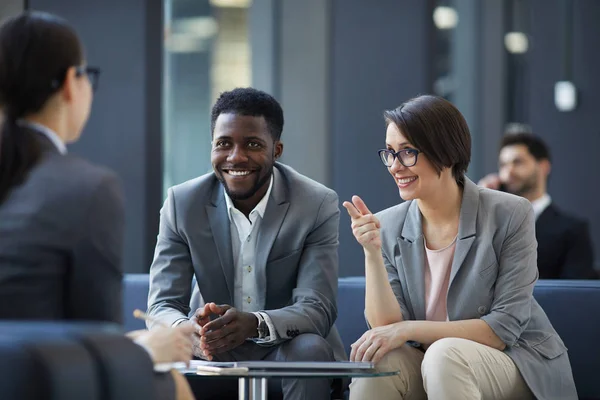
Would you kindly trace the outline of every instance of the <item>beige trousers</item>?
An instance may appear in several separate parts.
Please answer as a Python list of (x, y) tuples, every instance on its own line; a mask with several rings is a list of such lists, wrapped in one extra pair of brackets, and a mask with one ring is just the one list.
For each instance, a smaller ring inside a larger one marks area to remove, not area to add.
[(470, 340), (455, 338), (446, 338), (437, 341), (430, 346), (425, 353), (409, 345), (405, 345), (388, 353), (377, 365), (377, 369), (383, 371), (399, 370), (400, 374), (386, 377), (354, 379), (350, 386), (350, 400), (366, 400), (370, 399), (385, 400), (414, 399), (448, 400), (487, 399), (533, 399), (533, 396), (511, 358), (503, 352)]

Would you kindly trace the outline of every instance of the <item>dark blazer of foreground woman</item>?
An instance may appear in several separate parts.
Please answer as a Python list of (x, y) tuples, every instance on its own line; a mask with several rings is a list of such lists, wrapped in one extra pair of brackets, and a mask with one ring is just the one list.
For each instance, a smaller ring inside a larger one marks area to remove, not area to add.
[(14, 187), (0, 206), (0, 319), (73, 320), (92, 320), (122, 322), (122, 273), (121, 259), (124, 223), (123, 195), (116, 176), (107, 170), (69, 154), (63, 155), (44, 134), (27, 126), (12, 134), (33, 135), (41, 148), (42, 156), (21, 185)]

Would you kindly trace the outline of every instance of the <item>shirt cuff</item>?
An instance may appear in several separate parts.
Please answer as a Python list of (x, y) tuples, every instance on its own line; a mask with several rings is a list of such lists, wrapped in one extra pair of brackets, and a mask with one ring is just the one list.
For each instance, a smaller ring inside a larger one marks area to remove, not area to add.
[(254, 312), (258, 319), (259, 314), (265, 321), (267, 325), (268, 329), (268, 335), (261, 339), (252, 339), (255, 343), (260, 344), (270, 344), (276, 342), (279, 338), (277, 332), (273, 323), (269, 315), (263, 312)]
[(173, 322), (172, 327), (176, 327), (177, 326), (181, 323), (185, 321), (186, 321), (190, 320), (186, 318), (182, 318), (180, 319), (179, 319)]

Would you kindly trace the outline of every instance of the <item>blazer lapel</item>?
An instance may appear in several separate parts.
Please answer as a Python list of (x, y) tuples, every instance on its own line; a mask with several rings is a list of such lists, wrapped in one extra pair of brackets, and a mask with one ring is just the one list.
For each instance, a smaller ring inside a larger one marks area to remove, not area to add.
[(206, 205), (206, 209), (208, 216), (213, 238), (215, 244), (229, 294), (230, 300), (229, 304), (233, 305), (234, 283), (234, 269), (232, 245), (231, 241), (230, 222), (222, 185), (219, 184), (214, 186), (212, 200), (212, 204)]
[(454, 279), (461, 267), (476, 237), (476, 229), (477, 213), (479, 202), (479, 191), (476, 185), (466, 177), (465, 182), (459, 220), (459, 227), (458, 234), (452, 266), (449, 285), (451, 285)]
[(257, 293), (260, 295), (259, 304), (262, 309), (266, 303), (267, 284), (266, 279), (266, 268), (268, 257), (281, 228), (289, 207), (289, 203), (284, 178), (276, 167), (273, 170), (273, 186), (270, 197), (268, 201), (264, 216), (261, 222), (257, 242), (255, 263), (258, 287)]
[(424, 241), (421, 222), (421, 214), (416, 201), (412, 201), (409, 208), (403, 227), (401, 236), (398, 240), (402, 265), (403, 265), (406, 278), (406, 286), (416, 320), (425, 320), (425, 283), (424, 276), (425, 256)]

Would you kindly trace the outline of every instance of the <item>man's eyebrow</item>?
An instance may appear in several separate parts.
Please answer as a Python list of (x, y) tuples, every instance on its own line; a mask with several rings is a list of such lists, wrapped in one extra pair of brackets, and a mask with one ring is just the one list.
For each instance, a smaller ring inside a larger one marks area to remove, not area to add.
[(258, 136), (250, 136), (243, 139), (247, 140), (245, 141), (255, 140), (263, 142), (265, 142), (266, 141), (262, 138)]

